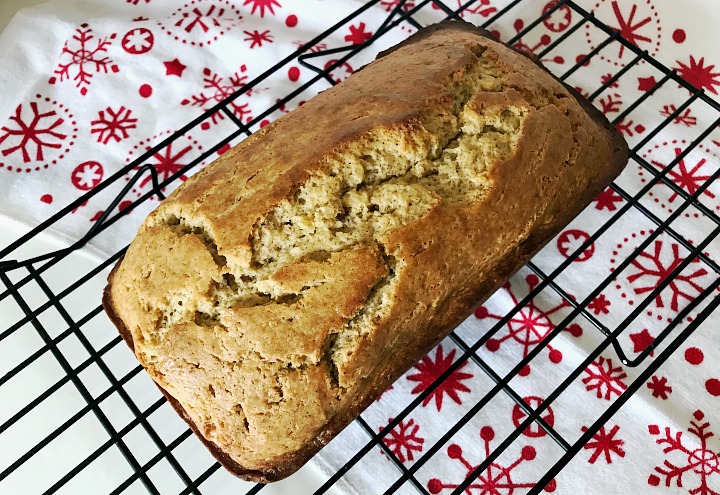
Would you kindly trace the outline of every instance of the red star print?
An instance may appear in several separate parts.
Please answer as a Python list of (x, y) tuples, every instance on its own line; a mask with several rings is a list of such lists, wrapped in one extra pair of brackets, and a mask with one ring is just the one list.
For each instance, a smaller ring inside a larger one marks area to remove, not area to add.
[(182, 78), (182, 72), (188, 67), (183, 64), (176, 58), (174, 60), (168, 61), (163, 62), (166, 70), (166, 76), (174, 75)]
[[(651, 17), (649, 16), (633, 24), (635, 16), (637, 12), (637, 5), (633, 4), (630, 12), (627, 18), (624, 18), (617, 1), (612, 1), (612, 8), (619, 26), (620, 27), (611, 27), (616, 31), (618, 31), (623, 38), (637, 46), (639, 41), (646, 42), (651, 42), (650, 38), (637, 33), (641, 28), (651, 21)], [(620, 43), (619, 56), (622, 57), (624, 52), (625, 46)]]
[(646, 92), (652, 89), (656, 85), (656, 81), (653, 75), (645, 78), (638, 78), (638, 90), (641, 91)]
[(689, 64), (685, 64), (679, 61), (675, 61), (680, 65), (677, 68), (678, 74), (688, 82), (697, 88), (702, 89), (706, 89), (714, 94), (718, 94), (715, 86), (720, 85), (720, 80), (716, 79), (720, 76), (720, 73), (714, 72), (715, 66), (711, 65), (704, 66), (705, 62), (704, 57), (697, 60), (692, 56), (690, 56)]
[[(612, 454), (616, 454), (621, 458), (625, 457), (625, 452), (622, 448), (624, 441), (620, 439), (616, 439), (615, 436), (619, 430), (619, 426), (615, 425), (608, 433), (604, 426), (593, 436), (592, 440), (585, 445), (583, 449), (590, 450), (594, 450), (588, 462), (594, 464), (603, 453), (607, 464), (612, 464)], [(582, 427), (583, 432), (587, 431), (588, 427)]]
[[(634, 334), (629, 335), (634, 347), (633, 350), (636, 353), (641, 353), (649, 346), (654, 342), (655, 338), (649, 333), (648, 329), (643, 329), (642, 331)], [(652, 356), (655, 352), (651, 352), (650, 355)]]
[(663, 400), (667, 400), (671, 392), (672, 394), (672, 387), (668, 386), (668, 381), (666, 377), (659, 377), (655, 374), (647, 384), (647, 386), (652, 392), (652, 396), (655, 398), (659, 398)]
[(282, 8), (281, 4), (275, 0), (245, 0), (243, 5), (247, 5), (252, 4), (252, 8), (251, 13), (255, 14), (256, 10), (260, 10), (260, 16), (264, 18), (266, 10), (269, 11), (270, 14), (275, 15), (274, 7)]
[[(422, 360), (413, 366), (419, 372), (413, 375), (407, 376), (408, 380), (418, 382), (418, 385), (410, 392), (414, 394), (419, 393), (425, 390), (452, 364), (456, 351), (455, 349), (451, 350), (447, 355), (443, 357), (442, 344), (437, 347), (434, 362), (430, 355), (425, 356)], [(472, 374), (460, 372), (463, 367), (467, 365), (465, 361), (459, 368), (452, 373), (441, 383), (437, 387), (432, 393), (425, 398), (422, 404), (425, 407), (434, 397), (437, 410), (440, 411), (442, 406), (444, 395), (447, 394), (457, 405), (462, 403), (458, 392), (469, 392), (471, 391), (462, 381), (472, 377)]]
[(592, 310), (595, 315), (605, 314), (609, 314), (609, 308), (611, 303), (604, 294), (599, 294), (592, 302), (588, 304), (588, 309)]
[(372, 33), (368, 31), (365, 31), (366, 26), (364, 22), (360, 22), (357, 26), (352, 25), (349, 27), (350, 31), (350, 34), (346, 35), (344, 39), (348, 42), (355, 44), (360, 44), (365, 42), (372, 37)]
[(609, 211), (614, 211), (618, 209), (615, 203), (618, 203), (623, 201), (621, 197), (611, 188), (607, 188), (595, 198), (595, 209), (600, 210), (606, 209)]

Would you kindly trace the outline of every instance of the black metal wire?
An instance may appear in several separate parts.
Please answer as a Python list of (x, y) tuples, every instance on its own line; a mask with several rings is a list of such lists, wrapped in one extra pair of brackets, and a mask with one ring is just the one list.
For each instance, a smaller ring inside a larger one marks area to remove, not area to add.
[[(139, 469), (139, 464), (135, 457), (122, 439), (90, 393), (83, 382), (75, 376), (70, 380), (92, 410), (98, 420), (110, 435), (127, 461), (133, 469)], [(33, 455), (40, 450), (37, 444), (0, 473), (0, 482), (4, 479)], [(19, 306), (26, 312), (30, 309), (19, 291), (13, 289), (9, 278), (4, 272), (0, 271), (0, 279), (13, 293), (13, 297)], [(51, 352), (66, 374), (72, 374), (72, 368), (63, 354), (57, 347), (53, 346)], [(47, 332), (39, 320), (33, 319), (32, 324), (39, 336), (48, 344), (51, 340)], [(150, 493), (160, 495), (150, 479), (144, 476), (140, 479)]]
[[(610, 45), (620, 43), (636, 56), (613, 74), (589, 95), (592, 101), (639, 64), (644, 62), (663, 75), (657, 83), (618, 114), (613, 123), (620, 123), (671, 80), (689, 92), (689, 97), (632, 148), (631, 156), (651, 177), (634, 196), (615, 183), (611, 187), (624, 201), (614, 214), (595, 232), (549, 274), (531, 262), (528, 267), (541, 281), (484, 335), (470, 345), (454, 331), (449, 336), (462, 354), (429, 386), (377, 433), (361, 417), (356, 421), (369, 440), (315, 492), (324, 494), (369, 452), (379, 446), (398, 471), (399, 477), (385, 493), (393, 493), (408, 481), (421, 495), (429, 492), (414, 475), (433, 458), (453, 436), (502, 391), (527, 414), (521, 424), (492, 451), (452, 493), (462, 493), (534, 422), (565, 452), (529, 493), (539, 493), (700, 324), (720, 305), (720, 297), (710, 298), (720, 286), (720, 277), (678, 313), (646, 349), (630, 360), (617, 340), (643, 310), (693, 261), (699, 261), (720, 276), (720, 266), (702, 251), (720, 235), (720, 218), (700, 200), (700, 196), (720, 175), (719, 169), (692, 194), (669, 179), (669, 173), (720, 124), (720, 104), (634, 45), (571, 0), (560, 0), (514, 35), (508, 44), (516, 44), (560, 8), (567, 7), (581, 18), (536, 54), (542, 59), (564, 43), (580, 28), (591, 24), (607, 37), (566, 71), (562, 79), (572, 75)], [(117, 445), (133, 472), (111, 492), (118, 495), (139, 480), (151, 494), (159, 493), (147, 472), (166, 459), (185, 486), (180, 494), (200, 494), (200, 486), (220, 468), (215, 462), (197, 477), (190, 476), (172, 452), (192, 435), (189, 429), (165, 444), (147, 419), (166, 402), (161, 398), (142, 411), (124, 387), (143, 370), (139, 365), (117, 379), (104, 360), (108, 352), (122, 344), (118, 336), (95, 351), (81, 329), (103, 311), (98, 305), (76, 321), (67, 312), (64, 300), (110, 266), (124, 254), (125, 248), (101, 261), (87, 273), (75, 277), (66, 288), (54, 293), (41, 275), (121, 220), (125, 214), (155, 196), (163, 199), (162, 190), (239, 136), (249, 136), (256, 124), (321, 80), (336, 85), (331, 73), (405, 21), (416, 28), (422, 27), (413, 16), (433, 4), (448, 18), (462, 20), (464, 13), (478, 0), (471, 0), (454, 10), (441, 0), (423, 0), (408, 9), (404, 0), (397, 3), (368, 41), (358, 45), (312, 50), (328, 36), (381, 1), (371, 0), (228, 97), (202, 114), (31, 231), (0, 251), (0, 281), (7, 287), (0, 295), (0, 302), (11, 297), (25, 314), (0, 332), (0, 342), (29, 325), (39, 334), (44, 344), (0, 378), (0, 388), (48, 352), (59, 362), (65, 374), (0, 426), (1, 435), (68, 383), (76, 387), (87, 404), (0, 473), (1, 481), (92, 411), (108, 433), (108, 439), (56, 482), (45, 493), (55, 493), (109, 449)], [(491, 390), (481, 398), (432, 445), (428, 445), (409, 468), (382, 441), (447, 378), (470, 359), (495, 383)], [(577, 441), (569, 442), (541, 417), (544, 412), (583, 371), (610, 346), (625, 366), (648, 365)], [(613, 329), (603, 325), (586, 307), (661, 234), (666, 234), (688, 250), (688, 256)], [(542, 403), (533, 408), (508, 383), (578, 317), (587, 320), (604, 338)], [(557, 280), (570, 264), (633, 208), (658, 227), (580, 302), (571, 297)], [(477, 352), (543, 290), (553, 291), (571, 308), (570, 313), (510, 371), (501, 377)], [(132, 176), (87, 234), (69, 247), (24, 260), (9, 259), (10, 255), (81, 205), (132, 172)], [(174, 174), (160, 181), (153, 166), (145, 164), (153, 155), (220, 112), (238, 128)], [(697, 100), (706, 103), (719, 117), (679, 153), (665, 168), (659, 170), (637, 153)], [(229, 108), (230, 103), (293, 61), (316, 74), (245, 124)], [(692, 244), (671, 225), (691, 206), (719, 226), (698, 245)], [(670, 188), (683, 202), (666, 218), (659, 218), (640, 202), (659, 183)], [(159, 451), (141, 466), (123, 441), (124, 435), (141, 425)], [(99, 405), (115, 393), (121, 398), (135, 417), (126, 427), (116, 431), (102, 412)], [(57, 346), (73, 334), (91, 356), (73, 369)], [(79, 373), (96, 364), (111, 385), (94, 398), (84, 386)], [(115, 210), (142, 175), (150, 172), (153, 187), (120, 213)], [(51, 308), (57, 310), (68, 328), (51, 338), (37, 318)], [(18, 290), (30, 284), (37, 285), (48, 300), (32, 308)], [(514, 0), (485, 21), (485, 28), (519, 7), (523, 0)], [(687, 315), (709, 299), (707, 306), (681, 331), (674, 332)], [(310, 61), (336, 54), (340, 56), (326, 67), (315, 67)], [(7, 273), (24, 269), (29, 273), (12, 282)], [(663, 344), (664, 348), (655, 359), (647, 358)], [(248, 493), (257, 493), (264, 487), (258, 483)]]
[[(46, 283), (41, 276), (37, 275), (31, 265), (28, 268), (43, 292), (53, 304), (80, 342), (87, 352), (91, 355), (95, 352), (90, 343), (85, 336), (80, 330), (76, 323)], [(163, 451), (166, 447), (158, 435), (145, 418), (142, 418), (141, 425), (158, 448)], [(140, 417), (141, 413), (135, 402), (131, 399), (128, 393), (121, 387), (117, 387), (117, 393), (135, 416)], [(171, 466), (174, 468), (186, 485), (190, 483), (190, 478), (171, 452), (167, 452), (166, 457)], [(112, 385), (117, 385), (118, 381), (103, 360), (99, 358), (96, 362), (103, 374)], [(45, 494), (50, 495), (53, 491), (49, 491)], [(195, 495), (199, 495), (199, 492), (195, 491)], [(93, 403), (97, 402), (93, 399)]]
[[(720, 305), (720, 298), (716, 297), (698, 315), (651, 363), (608, 408), (585, 432), (562, 457), (551, 468), (537, 483), (535, 487), (531, 489), (528, 495), (537, 495), (572, 459), (614, 415), (648, 380), (677, 350), (695, 331), (699, 325), (709, 317)], [(679, 325), (698, 304), (694, 304), (683, 309), (675, 320), (670, 324), (673, 328)], [(720, 278), (703, 291), (709, 295), (720, 287)]]

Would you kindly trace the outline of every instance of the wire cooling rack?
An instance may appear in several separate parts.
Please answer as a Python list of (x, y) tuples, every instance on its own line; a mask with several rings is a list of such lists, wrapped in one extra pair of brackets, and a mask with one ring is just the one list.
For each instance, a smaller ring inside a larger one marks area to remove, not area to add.
[[(717, 276), (720, 268), (704, 251), (720, 234), (720, 218), (699, 198), (720, 175), (719, 168), (691, 193), (669, 179), (674, 168), (720, 124), (720, 105), (687, 82), (571, 0), (551, 1), (533, 22), (515, 24), (516, 34), (506, 42), (530, 48), (534, 31), (558, 12), (572, 12), (573, 24), (553, 39), (541, 37), (534, 47), (539, 59), (549, 60), (582, 29), (593, 29), (602, 38), (560, 77), (566, 81), (610, 46), (622, 46), (633, 58), (603, 78), (603, 84), (587, 96), (594, 101), (629, 72), (646, 63), (658, 76), (646, 91), (614, 118), (615, 125), (623, 125), (655, 94), (670, 86), (688, 97), (643, 136), (632, 141), (632, 161), (643, 169), (648, 178), (641, 189), (630, 192), (617, 183), (610, 187), (623, 200), (611, 217), (548, 274), (532, 262), (527, 265), (540, 282), (483, 336), (470, 344), (454, 332), (449, 336), (463, 353), (447, 370), (378, 433), (361, 418), (356, 421), (367, 434), (367, 440), (343, 466), (311, 489), (316, 493), (328, 493), (348, 471), (372, 451), (380, 447), (398, 469), (399, 476), (386, 494), (412, 484), (420, 493), (430, 493), (413, 475), (424, 465), (431, 463), (444, 444), (502, 391), (526, 413), (516, 429), (487, 455), (451, 493), (461, 494), (533, 423), (553, 439), (564, 452), (528, 492), (540, 493), (563, 468), (720, 304), (720, 298), (711, 296), (720, 286), (720, 275), (660, 330), (654, 342), (641, 353), (628, 358), (620, 342), (624, 332), (660, 293), (668, 287), (691, 262), (699, 262)], [(91, 191), (0, 251), (0, 305), (12, 306), (11, 318), (0, 325), (0, 349), (19, 339), (36, 343), (31, 354), (4, 357), (7, 372), (0, 378), (0, 401), (12, 387), (13, 407), (1, 413), (0, 436), (4, 443), (0, 467), (0, 485), (29, 468), (44, 480), (41, 493), (73, 493), (80, 480), (93, 480), (99, 462), (105, 461), (121, 467), (107, 490), (99, 485), (97, 493), (210, 493), (207, 483), (220, 468), (202, 451), (202, 460), (182, 453), (192, 432), (167, 426), (180, 423), (155, 418), (169, 406), (148, 384), (137, 363), (118, 369), (118, 355), (127, 356), (127, 350), (102, 313), (97, 290), (110, 267), (122, 256), (124, 249), (99, 262), (81, 261), (82, 272), (73, 274), (63, 288), (54, 288), (47, 275), (78, 255), (79, 249), (97, 236), (110, 235), (112, 226), (128, 217), (116, 209), (138, 180), (152, 180), (153, 189), (130, 203), (128, 212), (153, 197), (163, 198), (162, 190), (234, 140), (250, 134), (257, 124), (319, 80), (335, 85), (333, 71), (403, 23), (420, 29), (422, 13), (431, 8), (436, 16), (461, 20), (466, 12), (487, 7), (488, 2), (473, 0), (459, 6), (438, 0), (383, 2), (394, 6), (376, 33), (363, 44), (328, 49), (321, 45), (328, 36), (381, 1), (370, 1), (275, 65), (271, 69), (158, 144)], [(448, 377), (470, 359), (496, 384), (411, 466), (407, 468), (381, 440), (427, 398)], [(542, 418), (550, 405), (581, 375), (584, 369), (610, 347), (626, 367), (638, 367), (642, 371), (579, 438), (568, 439)], [(587, 309), (589, 304), (661, 234), (669, 236), (689, 253), (619, 324), (608, 327)], [(554, 291), (573, 311), (503, 377), (491, 368), (477, 352), (543, 290)], [(600, 342), (541, 404), (529, 404), (509, 383), (546, 348), (549, 342), (576, 318), (582, 318), (599, 332)], [(650, 235), (580, 302), (563, 291), (557, 279), (605, 232), (633, 210), (655, 225)], [(125, 185), (85, 237), (65, 248), (17, 261), (17, 253), (82, 204), (113, 185)], [(148, 159), (221, 112), (238, 128), (183, 168), (162, 181)], [(704, 103), (713, 115), (712, 123), (679, 151), (675, 159), (660, 170), (637, 152), (697, 101)], [(246, 124), (237, 119), (228, 104), (291, 64), (299, 64), (317, 73), (309, 82), (287, 95)], [(689, 242), (675, 222), (691, 207), (714, 224), (711, 234), (699, 243)], [(682, 200), (669, 215), (659, 215), (644, 202), (653, 187), (663, 184)], [(499, 11), (488, 13), (484, 27), (489, 27), (527, 2), (515, 0)], [(90, 438), (72, 437), (73, 428), (92, 419), (99, 428)], [(32, 419), (41, 423), (34, 435), (13, 436), (13, 431)], [(68, 460), (58, 457), (63, 442), (71, 442), (79, 456)], [(72, 393), (81, 405), (66, 414), (61, 393)], [(264, 487), (237, 482), (231, 493), (256, 493)], [(156, 448), (140, 450), (134, 447), (134, 437), (141, 432)], [(34, 373), (43, 373), (42, 388), (32, 385)], [(314, 65), (328, 56), (335, 57), (331, 63)], [(172, 478), (158, 469), (163, 466), (175, 474)], [(120, 408), (127, 415), (120, 421), (116, 417)], [(688, 324), (686, 316), (697, 313)]]

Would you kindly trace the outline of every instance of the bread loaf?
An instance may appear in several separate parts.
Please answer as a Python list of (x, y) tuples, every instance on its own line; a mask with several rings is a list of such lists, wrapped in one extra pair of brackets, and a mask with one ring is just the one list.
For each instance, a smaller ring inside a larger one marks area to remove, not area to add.
[(485, 32), (463, 23), (448, 22), (422, 30), (351, 77), (243, 141), (181, 186), (150, 215), (111, 274), (104, 298), (105, 309), (143, 366), (176, 409), (225, 467), (242, 478), (264, 482), (282, 479), (297, 470), (415, 362), (443, 338), (574, 217), (619, 174), (627, 160), (627, 145), (600, 113), (529, 58), (489, 38)]

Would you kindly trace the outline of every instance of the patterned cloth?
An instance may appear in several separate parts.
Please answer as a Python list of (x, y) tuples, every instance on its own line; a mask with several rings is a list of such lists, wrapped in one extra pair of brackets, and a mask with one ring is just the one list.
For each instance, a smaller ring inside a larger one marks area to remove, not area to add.
[[(169, 0), (57, 1), (19, 13), (0, 38), (0, 213), (35, 225), (99, 184), (143, 152), (362, 5), (351, 0), (191, 0), (184, 4)], [(716, 311), (602, 428), (544, 491), (560, 493), (665, 493), (710, 495), (720, 493), (720, 397), (719, 344), (712, 331), (720, 325), (720, 314)], [(440, 437), (494, 387), (481, 365), (503, 377), (573, 310), (561, 291), (582, 302), (657, 226), (633, 206), (556, 278), (557, 287), (544, 289), (481, 347), (475, 359), (459, 367), (382, 441), (407, 469), (423, 461)], [(577, 2), (700, 89), (715, 97), (720, 86), (720, 56), (707, 35), (720, 19), (714, 0), (675, 2), (668, 0), (595, 0)], [(447, 339), (414, 367), (362, 415), (371, 430), (378, 432), (464, 352), (459, 346), (473, 344), (541, 282), (537, 273), (525, 268), (512, 279), (457, 330), (455, 340)], [(449, 493), (528, 416), (506, 395), (500, 392), (417, 470), (416, 482), (430, 493)], [(616, 124), (644, 161), (661, 170), (714, 122), (719, 114), (702, 101), (694, 101), (656, 135), (646, 138), (688, 98), (689, 92), (669, 82)], [(556, 398), (541, 417), (571, 444), (636, 380), (648, 362), (636, 368), (622, 367), (616, 350), (608, 347)], [(587, 306), (598, 322), (613, 330), (689, 253), (676, 236), (663, 232)], [(605, 338), (587, 319), (579, 315), (509, 383), (518, 395), (537, 408)], [(532, 487), (564, 451), (534, 423), (465, 491), (469, 494), (510, 494)], [(706, 260), (694, 259), (668, 288), (655, 297), (620, 337), (619, 345), (630, 360), (636, 358), (670, 322), (718, 276)], [(600, 45), (606, 35), (587, 24), (572, 32), (579, 15), (564, 5), (518, 43), (527, 51), (538, 52), (569, 31), (573, 34), (542, 59), (553, 72), (560, 75)], [(618, 192), (608, 189), (533, 260), (537, 270), (548, 275), (627, 203)], [(227, 116), (218, 114), (149, 160), (163, 180), (237, 129)], [(231, 104), (233, 116), (246, 124), (315, 74), (293, 61)], [(661, 73), (643, 61), (594, 98), (594, 103), (614, 120), (662, 79)], [(714, 130), (667, 175), (680, 189), (693, 194), (719, 167), (720, 132)], [(395, 481), (400, 472), (376, 446), (340, 482), (351, 493), (381, 493)], [(572, 75), (570, 82), (588, 96), (635, 58), (633, 52), (613, 42)], [(313, 51), (365, 42), (399, 0), (383, 0), (309, 49)], [(120, 181), (69, 214), (53, 228), (53, 234), (76, 240), (91, 227), (126, 181)], [(369, 440), (355, 423), (312, 460), (332, 474)], [(506, 40), (556, 3), (552, 0), (524, 0), (491, 27)], [(696, 246), (718, 226), (699, 209), (690, 206), (671, 227)], [(405, 21), (370, 48), (332, 72), (338, 82), (383, 50), (416, 30)], [(642, 207), (662, 221), (684, 202), (682, 197), (666, 185), (655, 185), (639, 200)], [(100, 236), (91, 247), (105, 256), (125, 246), (146, 213), (158, 203), (156, 197), (134, 211), (118, 236)], [(633, 160), (616, 184), (632, 196), (652, 178), (649, 171)], [(465, 20), (480, 24), (510, 2), (503, 0), (481, 0), (465, 13)], [(256, 130), (329, 85), (322, 80), (250, 128)], [(709, 211), (720, 213), (720, 184), (716, 181), (701, 194), (700, 201)], [(144, 177), (117, 208), (121, 209), (150, 190), (152, 182)], [(442, 18), (442, 11), (428, 4), (415, 17), (423, 24)], [(704, 249), (711, 261), (719, 262), (720, 242), (716, 239)], [(685, 316), (681, 329), (703, 309), (705, 302)], [(445, 0), (452, 8), (463, 4), (458, 0)], [(399, 491), (415, 493), (408, 482)], [(407, 0), (406, 9), (421, 3)]]

